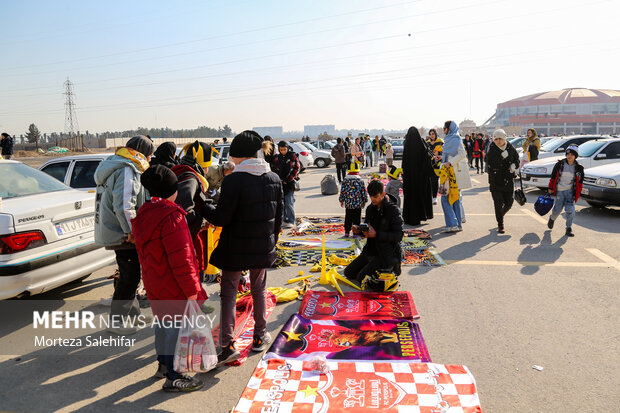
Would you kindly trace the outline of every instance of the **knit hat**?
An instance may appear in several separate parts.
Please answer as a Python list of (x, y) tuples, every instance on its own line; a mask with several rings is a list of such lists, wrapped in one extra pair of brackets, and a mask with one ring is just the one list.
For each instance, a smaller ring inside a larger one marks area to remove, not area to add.
[(359, 173), (360, 169), (360, 163), (356, 161), (351, 161), (348, 168), (348, 173)]
[(502, 129), (498, 129), (493, 132), (493, 139), (500, 138), (506, 139), (507, 135), (505, 131)]
[(566, 150), (566, 154), (571, 153), (577, 158), (579, 156), (578, 151), (578, 146), (573, 144), (572, 144), (568, 146)]
[(138, 135), (133, 137), (127, 142), (125, 146), (132, 149), (136, 150), (142, 154), (146, 157), (153, 155), (155, 148), (152, 139), (146, 136), (142, 135)]
[(262, 147), (262, 139), (259, 134), (254, 131), (246, 130), (236, 136), (231, 143), (228, 156), (237, 158), (256, 157), (258, 152)]
[(168, 168), (162, 165), (156, 165), (150, 167), (142, 174), (140, 179), (142, 184), (148, 191), (151, 196), (156, 196), (162, 198), (167, 198), (174, 194), (177, 190), (178, 179), (174, 172), (173, 172)]
[(400, 175), (402, 172), (402, 168), (398, 168), (394, 165), (391, 165), (389, 170), (387, 174), (388, 174), (388, 176), (394, 179), (398, 179)]

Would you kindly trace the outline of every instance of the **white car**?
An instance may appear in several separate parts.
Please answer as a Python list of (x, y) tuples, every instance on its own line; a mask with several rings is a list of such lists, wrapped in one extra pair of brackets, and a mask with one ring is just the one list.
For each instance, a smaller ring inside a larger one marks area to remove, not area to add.
[(308, 143), (315, 147), (315, 148), (331, 152), (331, 149), (335, 146), (336, 142), (334, 141), (326, 141), (319, 140), (315, 141), (306, 142)]
[[(616, 162), (620, 159), (620, 138), (608, 138), (606, 139), (594, 140), (584, 143), (579, 146), (579, 156), (577, 160), (585, 169)], [(524, 186), (544, 188), (548, 187), (549, 182), (553, 168), (557, 161), (565, 157), (564, 151), (561, 156), (556, 156), (549, 158), (540, 159), (526, 164), (521, 170), (522, 181)]]
[[(287, 142), (290, 150), (298, 154), (298, 156), (301, 166), (300, 173), (306, 168), (314, 164), (314, 159), (311, 151), (299, 142)], [(277, 150), (277, 146), (275, 149)]]
[(100, 162), (114, 153), (102, 153), (100, 154), (95, 154), (61, 157), (55, 158), (43, 164), (39, 169), (69, 186), (76, 189), (93, 193), (96, 191), (96, 185), (94, 181), (94, 174)]
[(333, 158), (331, 156), (331, 150), (324, 150), (318, 149), (313, 145), (309, 142), (301, 142), (301, 144), (305, 146), (308, 150), (310, 150), (314, 159), (314, 164), (319, 168), (324, 168), (328, 166), (333, 162)]
[(76, 280), (85, 278), (93, 272), (116, 261), (114, 253), (94, 243), (94, 219), (95, 197), (90, 193), (72, 189), (63, 183), (38, 170), (17, 161), (0, 160), (0, 195), (1, 199), (0, 212), (0, 299), (38, 294)]
[(554, 158), (565, 153), (567, 147), (573, 144), (579, 146), (586, 142), (593, 140), (598, 140), (608, 138), (611, 136), (597, 135), (577, 135), (575, 136), (557, 137), (543, 144), (542, 144), (538, 159)]
[[(557, 139), (559, 139), (556, 137), (541, 137), (543, 138), (539, 138), (541, 146), (541, 147), (552, 140)], [(515, 148), (520, 158), (523, 154), (523, 149), (522, 147), (523, 141), (520, 142), (522, 143), (518, 146), (513, 145)]]
[(620, 153), (617, 153), (616, 162), (609, 164), (586, 169), (584, 175), (584, 184), (582, 189), (581, 196), (590, 205), (597, 208), (601, 208), (610, 205), (620, 206)]

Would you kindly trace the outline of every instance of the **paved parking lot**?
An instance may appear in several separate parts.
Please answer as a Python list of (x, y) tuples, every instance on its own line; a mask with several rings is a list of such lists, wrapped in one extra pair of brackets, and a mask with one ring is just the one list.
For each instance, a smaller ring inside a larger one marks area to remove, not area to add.
[[(620, 299), (620, 208), (594, 209), (579, 201), (573, 228), (576, 236), (570, 239), (564, 236), (562, 216), (553, 231), (547, 230), (546, 221), (534, 212), (533, 203), (540, 192), (527, 189), (528, 204), (522, 207), (515, 205), (506, 218), (506, 235), (496, 234), (492, 203), (485, 176), (473, 173), (474, 187), (464, 193), (467, 220), (462, 233), (441, 235), (440, 230), (444, 223), (440, 205), (435, 206), (435, 218), (421, 227), (431, 233), (437, 250), (448, 265), (441, 267), (404, 267), (400, 287), (411, 292), (421, 317), (419, 322), (433, 362), (467, 365), (476, 378), (482, 407), (487, 412), (564, 412), (569, 411), (592, 412), (609, 411), (620, 404), (620, 375), (617, 371), (620, 361)], [(161, 383), (151, 378), (156, 368), (151, 330), (136, 333), (137, 345), (128, 352), (111, 356), (80, 356), (79, 351), (64, 357), (47, 356), (38, 352), (0, 356), (0, 410), (25, 412), (74, 411), (168, 412), (175, 411), (226, 412), (234, 406), (260, 357), (254, 354), (240, 367), (220, 369), (201, 375), (207, 385), (200, 391), (183, 395), (162, 393)], [(310, 168), (303, 174), (296, 204), (297, 215), (343, 215), (336, 196), (320, 195), (320, 180), (325, 173), (335, 174), (335, 168)], [(72, 300), (98, 300), (112, 296), (112, 283), (105, 278), (115, 270), (110, 266), (93, 273), (84, 283), (69, 285), (28, 300), (57, 300), (54, 310), (69, 305)], [(269, 332), (277, 333), (289, 316), (297, 311), (299, 303), (278, 304), (268, 322)], [(2, 314), (2, 335), (14, 334), (32, 322), (32, 314)], [(281, 286), (300, 269), (294, 268), (269, 271), (267, 286)], [(209, 285), (210, 300), (217, 304), (217, 287)], [(544, 371), (533, 370), (532, 365), (544, 366)]]

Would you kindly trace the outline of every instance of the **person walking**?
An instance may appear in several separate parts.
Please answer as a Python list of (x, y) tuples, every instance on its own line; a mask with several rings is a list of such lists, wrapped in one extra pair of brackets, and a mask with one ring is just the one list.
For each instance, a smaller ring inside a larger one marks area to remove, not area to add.
[(387, 143), (386, 146), (385, 152), (385, 156), (386, 164), (388, 168), (392, 166), (393, 164), (394, 155), (394, 151), (392, 146), (391, 143)]
[(372, 142), (372, 147), (373, 161), (375, 165), (379, 165), (379, 156), (381, 152), (380, 145), (381, 145), (379, 139), (378, 135), (377, 134)]
[(552, 171), (548, 187), (549, 193), (555, 196), (555, 202), (547, 225), (549, 229), (553, 229), (555, 221), (564, 208), (566, 215), (566, 230), (565, 235), (569, 237), (573, 237), (572, 225), (575, 213), (575, 204), (578, 200), (582, 191), (584, 175), (584, 167), (577, 162), (578, 154), (578, 146), (573, 144), (566, 149), (566, 158), (558, 161), (555, 165)]
[(500, 128), (493, 132), (493, 141), (486, 156), (486, 162), (488, 166), (488, 171), (489, 189), (491, 193), (494, 204), (495, 215), (497, 222), (497, 231), (502, 234), (505, 232), (504, 221), (504, 217), (511, 208), (514, 200), (514, 181), (515, 173), (519, 165), (519, 156), (516, 150), (506, 139), (506, 132)]
[(141, 314), (136, 297), (136, 291), (141, 278), (141, 268), (132, 231), (131, 221), (144, 202), (146, 197), (144, 189), (140, 182), (140, 175), (149, 168), (149, 162), (154, 151), (153, 141), (145, 136), (141, 135), (130, 139), (124, 147), (118, 149), (114, 155), (102, 161), (95, 171), (94, 178), (96, 184), (94, 237), (95, 243), (115, 252), (120, 275), (113, 294), (110, 314), (113, 321), (109, 331), (118, 334), (131, 334), (137, 332), (134, 325), (123, 322), (121, 327), (120, 319), (128, 316), (136, 317)]
[(2, 158), (5, 159), (10, 160), (14, 153), (14, 140), (8, 133), (4, 132), (1, 135), (0, 145)]
[(346, 155), (346, 151), (341, 138), (339, 137), (336, 144), (331, 151), (331, 155), (335, 160), (336, 169), (338, 182), (341, 184), (347, 173)]
[(355, 139), (355, 143), (351, 148), (352, 161), (357, 161), (362, 167), (364, 164), (364, 153), (362, 144), (360, 139), (359, 137)]
[(473, 168), (473, 160), (474, 142), (472, 138), (471, 138), (469, 134), (468, 133), (463, 141), (463, 144), (466, 151), (467, 159), (469, 167), (469, 168)]
[(535, 129), (531, 128), (527, 130), (527, 137), (522, 146), (523, 150), (523, 158), (524, 162), (530, 162), (538, 160), (541, 146), (540, 140)]
[(359, 225), (361, 221), (361, 211), (363, 207), (368, 201), (368, 197), (364, 183), (359, 176), (360, 166), (356, 161), (351, 163), (348, 169), (348, 174), (342, 184), (339, 199), (341, 207), (345, 208), (345, 220), (344, 225), (345, 237), (349, 237), (352, 225)]
[(473, 155), (475, 166), (477, 172), (475, 173), (479, 174), (484, 171), (484, 142), (482, 133), (478, 133), (474, 139), (473, 148)]
[(386, 138), (382, 135), (380, 139), (379, 140), (380, 144), (379, 148), (381, 155), (381, 157), (385, 157), (386, 153), (385, 154), (386, 149), (386, 145), (388, 142)]
[[(233, 339), (237, 290), (243, 270), (249, 270), (251, 292), (254, 309), (253, 314), (255, 323), (252, 350), (259, 352), (264, 350), (271, 341), (271, 336), (266, 330), (266, 301), (265, 297), (266, 277), (266, 269), (272, 266), (276, 258), (275, 248), (281, 228), (283, 212), (283, 186), (278, 175), (271, 171), (269, 165), (262, 159), (256, 157), (263, 141), (255, 131), (244, 131), (233, 139), (230, 147), (229, 158), (236, 166), (233, 173), (223, 181), (220, 199), (217, 207), (207, 204), (204, 210), (204, 216), (210, 224), (222, 227), (220, 240), (211, 257), (211, 263), (222, 270), (221, 291), (221, 340), (222, 352), (218, 358), (218, 366), (234, 361), (240, 357), (240, 353), (235, 349)], [(276, 156), (276, 164), (298, 163), (296, 156), (287, 155), (285, 141), (283, 146), (279, 146), (280, 154)]]
[(366, 163), (366, 167), (373, 167), (372, 150), (372, 143), (368, 135), (364, 139), (364, 148)]
[[(429, 136), (426, 141), (429, 148), (433, 155), (431, 162), (432, 167), (436, 171), (440, 169), (441, 161), (441, 148), (444, 142), (444, 140), (438, 137), (435, 129), (430, 129)], [(437, 204), (437, 196), (439, 189), (439, 176), (436, 172), (435, 175), (431, 177), (432, 189), (433, 205)]]
[(469, 173), (467, 154), (460, 136), (457, 124), (453, 121), (446, 121), (443, 130), (445, 135), (442, 150), (442, 170), (449, 171), (452, 166), (454, 177), (454, 182), (457, 186), (458, 198), (455, 202), (450, 203), (449, 193), (444, 191), (441, 201), (446, 225), (444, 232), (456, 232), (462, 230), (462, 224), (464, 221), (464, 208), (462, 205), (462, 190), (472, 187), (471, 179)]
[(403, 211), (402, 216), (405, 224), (412, 225), (420, 225), (422, 221), (425, 221), (433, 218), (432, 200), (432, 185), (431, 178), (435, 175), (431, 163), (431, 157), (427, 145), (420, 135), (417, 127), (410, 127), (405, 137), (404, 142), (402, 167), (403, 185)]
[(294, 195), (295, 187), (295, 181), (298, 177), (300, 167), (300, 163), (296, 153), (288, 150), (288, 144), (284, 141), (280, 141), (278, 145), (279, 153), (274, 157), (273, 170), (280, 178), (283, 190), (284, 198), (284, 228), (292, 228), (295, 224), (295, 214), (294, 205), (295, 199)]

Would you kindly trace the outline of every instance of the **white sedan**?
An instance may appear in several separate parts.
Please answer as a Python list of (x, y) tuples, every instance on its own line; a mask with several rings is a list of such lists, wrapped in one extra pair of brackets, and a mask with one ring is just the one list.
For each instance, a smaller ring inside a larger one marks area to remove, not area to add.
[[(616, 162), (620, 159), (620, 138), (607, 138), (609, 139), (594, 140), (583, 143), (579, 147), (579, 156), (576, 160), (585, 168), (589, 168)], [(526, 164), (521, 170), (522, 181), (524, 186), (543, 188), (547, 189), (553, 168), (559, 159), (563, 159), (566, 155), (562, 154), (562, 156), (555, 156), (551, 158), (540, 159)]]
[(95, 197), (90, 193), (72, 189), (61, 182), (42, 172), (17, 161), (0, 160), (0, 203), (0, 299), (38, 294), (87, 276), (98, 269), (114, 263), (114, 253), (94, 244), (94, 211)]

